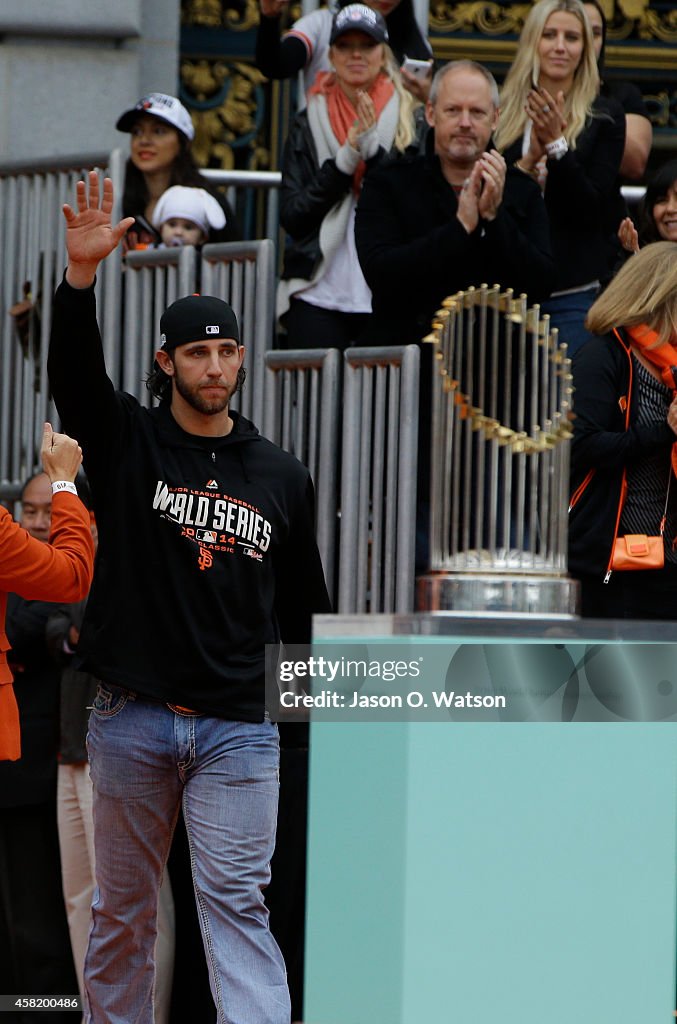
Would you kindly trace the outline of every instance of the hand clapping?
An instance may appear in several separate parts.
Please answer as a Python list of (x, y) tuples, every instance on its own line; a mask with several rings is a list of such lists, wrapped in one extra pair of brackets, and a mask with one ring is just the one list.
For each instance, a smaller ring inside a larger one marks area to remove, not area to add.
[(350, 145), (353, 149), (360, 151), (360, 137), (366, 134), (376, 123), (376, 114), (374, 104), (371, 98), (367, 92), (360, 90), (357, 95), (357, 101), (356, 106), (357, 118), (348, 131), (347, 138)]

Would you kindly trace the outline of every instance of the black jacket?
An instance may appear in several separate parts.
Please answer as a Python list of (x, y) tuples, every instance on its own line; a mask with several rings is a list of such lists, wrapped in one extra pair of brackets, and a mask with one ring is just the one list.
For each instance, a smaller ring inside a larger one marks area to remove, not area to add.
[(260, 436), (253, 425), (233, 412), (234, 428), (228, 436), (212, 438), (189, 435), (178, 426), (166, 404), (148, 411), (131, 396), (115, 391), (106, 374), (92, 289), (76, 291), (63, 282), (55, 294), (49, 368), (54, 397), (65, 429), (81, 442), (100, 535), (95, 572), (80, 641), (78, 667), (149, 697), (236, 720), (261, 721), (264, 713), (264, 644), (282, 640), (305, 643), (310, 639), (311, 613), (330, 609), (314, 533), (312, 485), (307, 470), (297, 460)]
[[(339, 170), (334, 159), (327, 159), (320, 167), (307, 115), (303, 110), (293, 121), (284, 147), (280, 196), (280, 222), (288, 236), (284, 253), (283, 279), (298, 278), (310, 281), (321, 258), (319, 235), (323, 219), (336, 204), (342, 201), (352, 187), (354, 177)], [(380, 146), (378, 153), (367, 162), (367, 173), (385, 158), (385, 150)]]
[[(548, 159), (547, 166), (548, 175), (545, 190), (545, 200), (557, 273), (553, 291), (572, 289), (608, 276), (610, 257), (609, 236), (617, 231), (624, 209), (618, 186), (618, 176), (625, 143), (625, 116), (620, 106), (615, 100), (598, 97), (593, 106), (594, 115), (578, 137), (576, 149), (570, 149), (560, 160)], [(522, 143), (521, 137), (507, 149), (504, 155), (509, 165), (521, 157)]]
[(432, 317), (445, 297), (471, 285), (496, 284), (526, 293), (531, 304), (549, 295), (555, 275), (550, 248), (546, 211), (539, 188), (529, 176), (509, 167), (502, 202), (497, 216), (492, 222), (481, 222), (470, 235), (456, 218), (457, 200), (453, 189), (443, 176), (435, 151), (432, 128), (427, 136), (425, 153), (409, 156), (374, 169), (365, 179), (356, 214), (356, 242), (361, 265), (372, 294), (371, 344), (395, 344), (416, 342), (429, 332)]
[(73, 626), (81, 630), (87, 602), (83, 600), (74, 604), (59, 606), (50, 616), (47, 623), (47, 642), (53, 659), (61, 671), (60, 708), (59, 760), (61, 764), (79, 764), (87, 761), (86, 738), (90, 708), (97, 691), (98, 681), (94, 676), (77, 670), (73, 664), (75, 656), (70, 641), (70, 630)]
[(20, 715), (22, 738), (22, 757), (14, 762), (0, 761), (0, 808), (23, 806), (47, 802), (56, 798), (60, 670), (53, 662), (47, 647), (46, 630), (49, 615), (60, 606), (52, 603), (25, 599), (13, 594), (8, 594), (6, 632), (11, 648), (8, 659), (14, 676), (14, 688)]
[[(667, 463), (674, 435), (666, 422), (652, 425), (637, 425), (637, 393), (633, 386), (632, 360), (626, 336), (621, 328), (620, 340), (612, 333), (602, 337), (594, 337), (576, 353), (573, 360), (574, 391), (574, 437), (572, 442), (569, 530), (569, 569), (575, 575), (598, 575), (602, 579), (607, 571), (619, 520), (623, 483), (626, 467), (664, 446)], [(628, 425), (626, 430), (626, 411), (629, 405)]]

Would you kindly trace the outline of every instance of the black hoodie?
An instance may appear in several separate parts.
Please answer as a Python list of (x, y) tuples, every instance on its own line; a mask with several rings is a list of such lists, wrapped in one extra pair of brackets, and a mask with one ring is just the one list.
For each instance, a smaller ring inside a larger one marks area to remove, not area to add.
[(79, 646), (81, 667), (107, 681), (135, 690), (139, 695), (236, 720), (261, 721), (264, 715), (264, 663), (266, 642), (309, 642), (311, 614), (329, 610), (329, 602), (314, 534), (312, 484), (307, 470), (295, 458), (260, 436), (252, 424), (234, 412), (232, 433), (220, 438), (189, 435), (178, 426), (167, 404), (146, 410), (130, 395), (115, 391), (105, 369), (93, 289), (74, 290), (64, 281), (56, 291), (48, 365), (53, 394), (65, 430), (79, 440), (92, 490), (99, 535), (96, 569)]

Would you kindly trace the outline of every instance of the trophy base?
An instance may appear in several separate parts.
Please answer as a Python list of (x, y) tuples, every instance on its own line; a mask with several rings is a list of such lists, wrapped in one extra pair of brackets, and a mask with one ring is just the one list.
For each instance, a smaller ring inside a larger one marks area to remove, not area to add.
[(524, 574), (516, 575), (482, 573), (430, 572), (416, 579), (416, 610), (421, 611), (479, 618), (498, 616), (514, 617), (527, 616), (557, 619), (574, 619), (579, 617), (579, 582), (568, 577), (550, 577)]

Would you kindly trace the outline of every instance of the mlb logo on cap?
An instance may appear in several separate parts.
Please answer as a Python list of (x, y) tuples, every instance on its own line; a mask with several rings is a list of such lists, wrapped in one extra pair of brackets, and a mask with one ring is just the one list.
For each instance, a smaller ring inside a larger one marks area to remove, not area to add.
[(170, 350), (180, 345), (202, 340), (214, 335), (240, 343), (240, 333), (235, 313), (226, 302), (216, 297), (192, 295), (179, 299), (170, 305), (162, 315), (160, 322), (160, 332), (165, 349)]
[(349, 31), (360, 31), (370, 36), (376, 42), (387, 42), (388, 34), (385, 21), (380, 13), (361, 3), (354, 3), (342, 8), (334, 17), (330, 38), (330, 44), (334, 43), (340, 36)]

